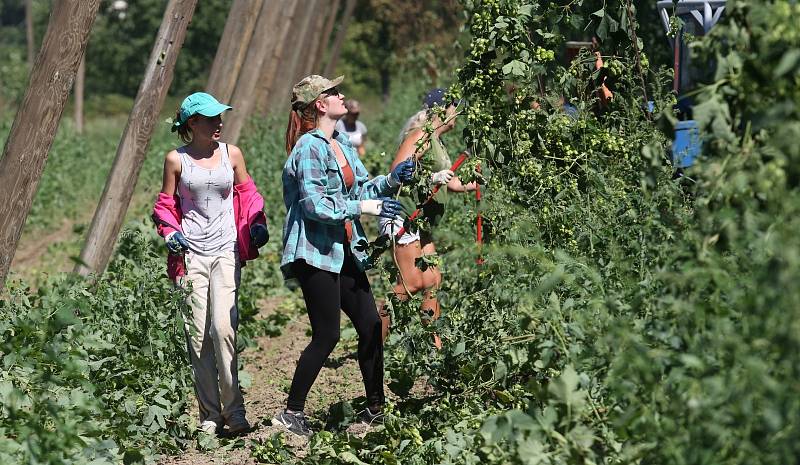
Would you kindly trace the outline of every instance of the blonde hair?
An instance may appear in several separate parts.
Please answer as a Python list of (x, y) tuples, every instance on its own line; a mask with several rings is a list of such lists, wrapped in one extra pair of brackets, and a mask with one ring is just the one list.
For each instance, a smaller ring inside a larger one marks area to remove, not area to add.
[(409, 133), (417, 129), (422, 129), (428, 120), (428, 112), (425, 108), (413, 115), (407, 120), (402, 129), (399, 136), (399, 143), (402, 143)]

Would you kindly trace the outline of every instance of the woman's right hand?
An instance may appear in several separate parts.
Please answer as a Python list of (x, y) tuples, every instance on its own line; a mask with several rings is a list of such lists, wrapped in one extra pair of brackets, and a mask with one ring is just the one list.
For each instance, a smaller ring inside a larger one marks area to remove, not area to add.
[(388, 198), (379, 198), (381, 199), (369, 200), (365, 200), (361, 201), (361, 213), (374, 216), (378, 216), (391, 219), (398, 218), (403, 211), (402, 204), (396, 200)]
[(188, 242), (185, 237), (180, 231), (174, 231), (165, 237), (166, 246), (171, 253), (176, 254), (180, 254), (185, 252), (189, 250), (189, 246)]
[(435, 173), (431, 174), (431, 181), (433, 185), (441, 185), (446, 184), (454, 177), (454, 173), (451, 169), (446, 169)]

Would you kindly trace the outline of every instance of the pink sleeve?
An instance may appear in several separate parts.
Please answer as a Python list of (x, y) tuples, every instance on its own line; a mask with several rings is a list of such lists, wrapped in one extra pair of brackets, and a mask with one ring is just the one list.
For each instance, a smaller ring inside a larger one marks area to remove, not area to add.
[(159, 193), (153, 209), (152, 217), (156, 225), (158, 233), (163, 237), (174, 231), (181, 231), (180, 225), (182, 218), (182, 213), (180, 209), (179, 199), (177, 196), (173, 196), (163, 193)]
[(245, 261), (254, 259), (258, 257), (258, 250), (250, 245), (250, 226), (257, 223), (266, 224), (266, 217), (263, 212), (264, 206), (264, 201), (251, 177), (245, 183), (239, 184), (234, 186), (234, 212), (238, 235), (239, 254), (243, 265)]

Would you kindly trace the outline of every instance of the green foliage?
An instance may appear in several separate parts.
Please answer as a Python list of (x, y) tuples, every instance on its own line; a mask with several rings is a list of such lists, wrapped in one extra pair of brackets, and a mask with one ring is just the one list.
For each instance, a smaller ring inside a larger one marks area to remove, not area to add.
[[(161, 0), (139, 0), (128, 2), (128, 9), (122, 15), (111, 8), (112, 1), (104, 1), (94, 26), (87, 50), (87, 95), (113, 93), (135, 96), (143, 76), (163, 15), (166, 3)], [(198, 3), (175, 67), (171, 93), (182, 95), (203, 89), (224, 25), (230, 2), (222, 0), (211, 0)]]
[(346, 75), (355, 94), (362, 96), (382, 96), (385, 100), (389, 97), (391, 84), (396, 78), (407, 79), (407, 74), (413, 69), (416, 84), (422, 84), (420, 77), (428, 82), (425, 87), (439, 80), (439, 68), (447, 68), (454, 56), (461, 6), (454, 0), (423, 1), (419, 0), (361, 0), (356, 8), (347, 32), (347, 40), (343, 46), (337, 73)]
[[(478, 252), (471, 243), (477, 206), (467, 198), (435, 233), (445, 282), (437, 292), (444, 316), (427, 327), (420, 325), (416, 301), (393, 304), (395, 328), (386, 351), (388, 384), (404, 400), (389, 411), (386, 424), (360, 438), (323, 432), (315, 437), (306, 463), (517, 463), (791, 463), (797, 457), (800, 329), (796, 290), (800, 245), (796, 236), (798, 129), (798, 38), (787, 30), (798, 10), (785, 2), (730, 2), (724, 21), (695, 47), (716, 58), (718, 79), (698, 93), (696, 112), (705, 134), (704, 160), (689, 174), (696, 182), (671, 180), (667, 140), (643, 110), (644, 90), (667, 121), (675, 98), (669, 95), (670, 71), (649, 67), (639, 76), (626, 2), (570, 2), (568, 6), (508, 0), (465, 1), (472, 42), (452, 93), (467, 99), (465, 140), (480, 161), (487, 184), (480, 209), (488, 226), (483, 267), (473, 265)], [(551, 54), (584, 29), (606, 37), (602, 53), (614, 56), (614, 102), (600, 109), (593, 92), (600, 82), (590, 57), (578, 55), (577, 62), (558, 64)], [(420, 398), (407, 392), (422, 379), (434, 388), (432, 396)], [(561, 96), (579, 110), (570, 117), (561, 111)], [(446, 342), (442, 351), (431, 349), (432, 330)], [(468, 170), (460, 174), (465, 181), (478, 178)]]
[(128, 232), (122, 237), (119, 255), (106, 273), (93, 284), (74, 277), (54, 278), (34, 292), (20, 284), (10, 284), (7, 297), (0, 299), (3, 369), (0, 373), (0, 457), (3, 463), (46, 463), (51, 464), (140, 462), (155, 452), (176, 451), (184, 446), (196, 427), (186, 411), (192, 391), (179, 308), (182, 295), (165, 280), (152, 279), (162, 273), (162, 259), (153, 253), (152, 244), (140, 233)]
[(251, 445), (251, 455), (256, 461), (260, 463), (281, 464), (285, 463), (294, 458), (294, 454), (285, 444), (283, 433), (275, 433), (269, 438), (257, 441)]

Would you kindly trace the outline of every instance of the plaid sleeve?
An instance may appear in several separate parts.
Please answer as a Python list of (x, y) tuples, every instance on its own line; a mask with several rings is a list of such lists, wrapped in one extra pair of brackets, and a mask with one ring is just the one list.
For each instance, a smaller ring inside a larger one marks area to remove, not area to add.
[(327, 188), (322, 179), (327, 179), (326, 165), (327, 149), (319, 143), (312, 143), (301, 146), (297, 168), (297, 178), (300, 189), (299, 196), (299, 203), (307, 218), (326, 224), (343, 224), (346, 219), (352, 219), (360, 216), (360, 202), (356, 200), (347, 200), (339, 189), (332, 193), (327, 193)]

